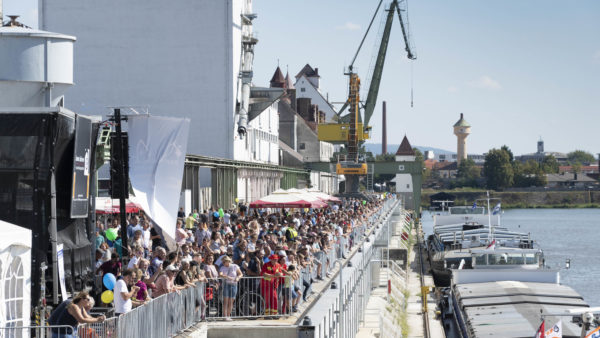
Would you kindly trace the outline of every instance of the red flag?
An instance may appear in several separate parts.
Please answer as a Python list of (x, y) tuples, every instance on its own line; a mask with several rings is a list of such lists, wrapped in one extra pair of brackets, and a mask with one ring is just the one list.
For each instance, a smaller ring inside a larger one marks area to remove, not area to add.
[(542, 322), (536, 333), (535, 338), (545, 338), (545, 334), (544, 321), (542, 321)]

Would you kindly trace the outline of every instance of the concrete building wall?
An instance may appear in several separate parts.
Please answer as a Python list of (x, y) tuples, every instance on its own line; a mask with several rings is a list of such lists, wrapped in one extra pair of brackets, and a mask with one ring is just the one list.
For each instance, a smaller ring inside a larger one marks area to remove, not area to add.
[(412, 193), (413, 189), (412, 180), (412, 178), (410, 174), (396, 174), (396, 178), (394, 180), (396, 183), (396, 192), (408, 192)]
[(234, 143), (242, 145), (235, 131), (236, 127), (235, 105), (238, 94), (238, 79), (241, 51), (241, 14), (246, 2), (242, 0), (183, 0), (164, 2), (153, 0), (107, 0), (103, 1), (83, 0), (78, 1), (66, 0), (39, 1), (40, 29), (76, 35), (74, 74), (75, 86), (69, 90), (65, 106), (84, 114), (97, 115), (111, 112), (105, 107), (124, 106), (148, 106), (152, 115), (187, 117), (191, 119), (188, 147), (188, 153), (228, 158), (234, 158)]

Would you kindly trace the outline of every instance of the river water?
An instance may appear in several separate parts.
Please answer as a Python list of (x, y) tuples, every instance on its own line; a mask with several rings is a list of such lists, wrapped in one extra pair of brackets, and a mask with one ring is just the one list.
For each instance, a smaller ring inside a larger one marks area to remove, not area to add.
[[(570, 286), (583, 296), (585, 301), (591, 306), (600, 306), (600, 209), (514, 209), (504, 211), (501, 218), (501, 224), (511, 230), (527, 233), (531, 233), (531, 238), (537, 241), (544, 251), (547, 266), (564, 268), (566, 259), (571, 259), (571, 269), (563, 269), (560, 274), (562, 284)], [(424, 212), (422, 216), (423, 229), (427, 234), (431, 234), (433, 225), (432, 213)]]

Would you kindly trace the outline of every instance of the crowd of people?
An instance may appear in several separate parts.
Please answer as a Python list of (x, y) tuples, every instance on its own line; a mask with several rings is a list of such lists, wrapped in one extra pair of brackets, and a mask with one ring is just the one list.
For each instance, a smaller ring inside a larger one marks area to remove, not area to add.
[(352, 229), (365, 223), (368, 217), (380, 207), (384, 200), (363, 201), (355, 199), (346, 199), (325, 209), (284, 210), (280, 209), (250, 210), (244, 204), (228, 211), (217, 207), (201, 212), (195, 210), (187, 216), (179, 209), (174, 243), (167, 243), (148, 218), (142, 214), (129, 217), (127, 227), (127, 244), (122, 243), (120, 236), (111, 240), (107, 234), (112, 227), (120, 233), (119, 217), (112, 219), (97, 223), (96, 250), (96, 274), (100, 276), (110, 273), (118, 278), (114, 290), (114, 301), (115, 313), (122, 314), (159, 296), (197, 286), (197, 282), (203, 282), (206, 288), (201, 306), (203, 315), (211, 303), (218, 302), (218, 316), (230, 321), (235, 300), (240, 294), (240, 288), (250, 288), (264, 299), (264, 316), (273, 316), (297, 311), (298, 302), (308, 299), (311, 285), (316, 280), (301, 278), (301, 271), (314, 271), (313, 275), (317, 281), (325, 278), (333, 264), (330, 253), (335, 248), (343, 248), (334, 254), (341, 258), (354, 242)]

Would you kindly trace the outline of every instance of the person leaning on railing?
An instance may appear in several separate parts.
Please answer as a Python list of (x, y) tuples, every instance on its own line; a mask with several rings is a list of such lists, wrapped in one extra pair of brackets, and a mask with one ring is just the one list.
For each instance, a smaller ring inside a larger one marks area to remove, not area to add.
[(97, 323), (102, 322), (106, 319), (104, 315), (93, 318), (88, 312), (93, 306), (93, 300), (86, 291), (82, 291), (71, 300), (65, 300), (53, 311), (48, 321), (49, 324), (53, 326), (57, 325), (70, 326), (74, 329), (68, 331), (63, 328), (52, 328), (52, 338), (67, 338), (76, 337), (76, 333), (77, 325), (83, 323)]
[(177, 274), (175, 278), (175, 285), (185, 288), (195, 287), (193, 280), (192, 272), (190, 268), (190, 260), (184, 259), (181, 263), (181, 268), (179, 272)]
[(157, 289), (153, 293), (153, 299), (165, 294), (173, 292), (177, 292), (183, 288), (174, 284), (175, 275), (179, 271), (174, 265), (170, 265), (165, 269), (165, 273), (159, 276), (155, 284)]

